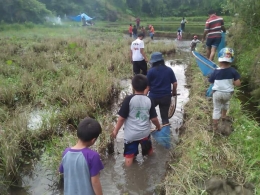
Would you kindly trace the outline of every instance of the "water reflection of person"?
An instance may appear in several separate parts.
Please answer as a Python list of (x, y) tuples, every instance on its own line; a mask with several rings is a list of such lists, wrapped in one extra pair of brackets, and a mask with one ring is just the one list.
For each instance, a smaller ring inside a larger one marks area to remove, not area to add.
[(152, 64), (152, 68), (148, 71), (147, 76), (148, 82), (148, 86), (145, 92), (147, 95), (149, 91), (149, 96), (153, 102), (155, 106), (159, 105), (159, 107), (163, 125), (169, 123), (168, 114), (169, 109), (171, 102), (171, 96), (176, 96), (177, 94), (177, 81), (174, 73), (172, 69), (171, 68), (166, 66), (161, 52), (154, 52), (153, 54), (152, 52), (150, 63)]

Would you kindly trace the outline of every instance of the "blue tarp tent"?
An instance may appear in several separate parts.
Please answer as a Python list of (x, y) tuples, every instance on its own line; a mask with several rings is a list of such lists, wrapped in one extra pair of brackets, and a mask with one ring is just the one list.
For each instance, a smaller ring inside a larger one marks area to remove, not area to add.
[(77, 16), (71, 16), (70, 19), (77, 22), (81, 22), (82, 17), (85, 17), (86, 21), (88, 21), (94, 19), (90, 17), (84, 13), (82, 14), (81, 14)]

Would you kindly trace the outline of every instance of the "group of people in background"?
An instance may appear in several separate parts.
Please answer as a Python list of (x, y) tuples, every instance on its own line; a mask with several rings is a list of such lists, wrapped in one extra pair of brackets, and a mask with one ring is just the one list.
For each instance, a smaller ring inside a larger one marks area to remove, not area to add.
[[(141, 21), (139, 17), (136, 20), (136, 25), (134, 25), (130, 24), (128, 30), (129, 36), (134, 38), (135, 40), (137, 37), (139, 36), (137, 36), (139, 32), (143, 34), (144, 35), (143, 39), (146, 36), (147, 32), (145, 27), (144, 26), (140, 26), (140, 21)], [(151, 23), (148, 27), (149, 35), (151, 39), (152, 40), (153, 40), (155, 31), (154, 30), (153, 24), (152, 26)]]

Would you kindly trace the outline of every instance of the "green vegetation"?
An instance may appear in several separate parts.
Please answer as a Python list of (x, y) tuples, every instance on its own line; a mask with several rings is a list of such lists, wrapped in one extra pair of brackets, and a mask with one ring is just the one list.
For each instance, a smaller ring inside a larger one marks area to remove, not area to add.
[(58, 1), (44, 0), (0, 0), (1, 7), (0, 10), (0, 21), (4, 21), (10, 23), (35, 22), (36, 23), (44, 22), (46, 16), (60, 16), (63, 20), (65, 16), (77, 15), (80, 13), (84, 12), (93, 17), (97, 18), (98, 20), (115, 21), (128, 19), (139, 16), (143, 17), (147, 16), (152, 17), (171, 17), (173, 16), (184, 17), (202, 15), (206, 16), (209, 9), (214, 9), (219, 13), (222, 11), (221, 6), (226, 0), (181, 0), (183, 1), (175, 0), (94, 0), (83, 0), (79, 1), (63, 0), (62, 2)]
[(251, 0), (246, 2), (237, 0), (237, 1), (228, 2), (227, 6), (232, 9), (233, 13), (238, 13), (238, 15), (234, 21), (234, 25), (231, 27), (229, 36), (228, 37), (228, 41), (229, 45), (235, 49), (236, 55), (236, 59), (235, 64), (238, 69), (241, 73), (244, 84), (247, 84), (248, 88), (251, 92), (252, 100), (258, 104), (258, 108), (259, 110), (260, 100), (259, 76), (260, 72), (259, 63), (260, 58), (259, 54), (260, 50), (260, 37), (259, 33), (260, 29), (259, 22), (259, 16), (260, 2), (256, 0)]
[[(0, 171), (0, 194), (3, 194), (5, 189), (19, 178), (22, 165), (33, 163), (33, 159), (38, 157), (46, 150), (43, 158), (50, 159), (46, 163), (56, 173), (59, 157), (64, 148), (72, 144), (75, 139), (75, 130), (80, 120), (87, 116), (94, 117), (100, 121), (104, 130), (99, 142), (95, 146), (95, 150), (102, 150), (109, 140), (110, 129), (113, 122), (110, 111), (110, 107), (114, 97), (120, 90), (118, 83), (121, 79), (132, 77), (132, 68), (129, 58), (129, 46), (132, 40), (123, 37), (122, 33), (108, 32), (100, 32), (94, 31), (89, 28), (79, 28), (67, 26), (61, 27), (38, 27), (20, 30), (9, 30), (1, 33), (0, 48)], [(146, 52), (149, 56), (153, 51), (158, 50), (165, 54), (174, 52), (176, 47), (172, 44), (154, 43), (146, 39)], [(30, 124), (33, 117), (40, 117), (42, 122), (39, 126)]]

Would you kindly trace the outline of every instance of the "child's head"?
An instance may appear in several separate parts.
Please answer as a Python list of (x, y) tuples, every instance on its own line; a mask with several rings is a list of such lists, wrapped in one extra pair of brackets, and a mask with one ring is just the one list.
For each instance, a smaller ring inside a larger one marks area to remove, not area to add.
[(132, 26), (132, 24), (129, 25)]
[(93, 139), (97, 139), (99, 135), (102, 131), (101, 126), (95, 119), (89, 118), (84, 118), (79, 124), (77, 130), (77, 135), (79, 139), (83, 142), (89, 142), (93, 140)]
[(139, 92), (143, 92), (147, 87), (148, 83), (147, 77), (141, 74), (137, 74), (137, 76), (136, 74), (132, 80), (132, 85), (135, 91)]
[(221, 49), (219, 53), (218, 54), (218, 61), (222, 63), (229, 63), (233, 62), (234, 58), (234, 50), (231, 48), (226, 48), (228, 47)]
[(197, 35), (194, 35), (193, 39), (194, 38), (196, 40), (198, 38)]

